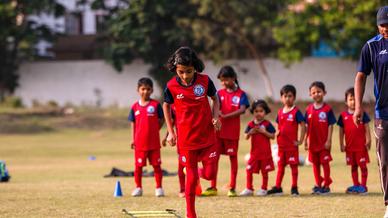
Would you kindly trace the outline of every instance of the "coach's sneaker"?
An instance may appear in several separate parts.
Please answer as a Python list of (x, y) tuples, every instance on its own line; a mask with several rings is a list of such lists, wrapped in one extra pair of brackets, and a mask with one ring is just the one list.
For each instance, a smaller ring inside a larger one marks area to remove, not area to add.
[(134, 197), (137, 197), (142, 196), (143, 191), (142, 188), (138, 187), (134, 189), (131, 195)]
[(275, 186), (273, 187), (272, 188), (272, 189), (267, 192), (268, 195), (272, 195), (276, 196), (283, 195), (283, 191), (281, 187), (279, 188)]
[(367, 195), (368, 193), (368, 192), (367, 188), (361, 185), (359, 187), (358, 185), (356, 189), (356, 193), (357, 193), (361, 195)]
[(319, 194), (322, 195), (326, 195), (330, 194), (330, 188), (328, 187), (323, 187), (320, 192)]
[(163, 197), (164, 196), (164, 192), (163, 188), (159, 187), (161, 188), (156, 188), (155, 191), (155, 196), (158, 197)]
[(358, 192), (356, 190), (358, 186), (352, 185), (354, 186), (351, 186), (346, 189), (346, 193), (349, 194), (354, 194)]
[(291, 196), (295, 196), (293, 197), (298, 196), (299, 196), (298, 187), (292, 187), (291, 190)]
[(256, 193), (256, 196), (266, 196), (268, 191), (263, 189), (259, 189)]
[(253, 196), (253, 190), (245, 188), (239, 195), (242, 196)]
[(310, 194), (320, 194), (322, 189), (323, 188), (317, 187), (319, 186), (314, 186), (312, 189), (312, 193)]
[(201, 196), (207, 197), (210, 196), (216, 196), (217, 194), (217, 189), (212, 187), (207, 188), (204, 192), (203, 191)]
[(227, 194), (228, 197), (237, 197), (237, 193), (236, 193), (235, 189), (230, 189)]
[(388, 218), (388, 206), (386, 206), (386, 211), (384, 217), (384, 218)]

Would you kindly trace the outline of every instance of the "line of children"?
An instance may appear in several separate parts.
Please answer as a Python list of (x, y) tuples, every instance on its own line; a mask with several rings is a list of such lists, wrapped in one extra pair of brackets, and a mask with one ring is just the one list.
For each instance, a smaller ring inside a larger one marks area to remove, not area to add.
[[(202, 72), (205, 66), (190, 47), (181, 47), (168, 59), (167, 68), (177, 74), (167, 84), (164, 94), (163, 110), (158, 101), (151, 98), (154, 83), (148, 78), (139, 79), (137, 90), (141, 99), (132, 105), (128, 119), (132, 124), (134, 141), (130, 146), (135, 149), (135, 180), (136, 186), (131, 196), (141, 196), (143, 192), (141, 180), (143, 166), (146, 166), (147, 159), (154, 169), (156, 184), (155, 195), (159, 197), (163, 196), (159, 133), (165, 118), (168, 132), (161, 144), (177, 145), (179, 160), (178, 170), (180, 185), (180, 196), (186, 198), (186, 217), (196, 217), (195, 206), (195, 194), (201, 191), (199, 177), (210, 180), (212, 185), (201, 196), (217, 195), (216, 183), (219, 157), (220, 153), (228, 155), (231, 163), (231, 172), (228, 196), (233, 197), (237, 195), (235, 190), (238, 164), (237, 156), (240, 131), (240, 117), (250, 105), (245, 92), (240, 89), (237, 80), (237, 75), (231, 66), (222, 67), (217, 77), (224, 88), (217, 92), (212, 80)], [(274, 170), (270, 140), (275, 138), (276, 128), (264, 117), (272, 111), (264, 100), (255, 100), (250, 109), (254, 119), (247, 124), (244, 137), (251, 140), (250, 156), (246, 168), (246, 187), (239, 196), (250, 196), (254, 194), (253, 183), (253, 173), (262, 173), (262, 186), (255, 194), (259, 196), (284, 194), (281, 185), (284, 175), (286, 165), (290, 165), (292, 178), (291, 195), (298, 196), (298, 181), (299, 145), (304, 144), (308, 154), (308, 158), (312, 165), (315, 182), (312, 193), (323, 195), (330, 193), (330, 187), (332, 180), (330, 176), (331, 146), (333, 126), (336, 122), (340, 127), (340, 150), (346, 152), (346, 163), (351, 166), (353, 185), (347, 189), (345, 193), (368, 193), (366, 184), (368, 172), (366, 165), (369, 161), (368, 151), (371, 141), (368, 123), (370, 119), (365, 112), (362, 122), (357, 126), (353, 123), (352, 115), (354, 111), (354, 89), (346, 90), (345, 97), (347, 110), (341, 113), (337, 122), (331, 107), (323, 101), (327, 90), (322, 82), (316, 81), (309, 86), (309, 93), (314, 102), (307, 106), (305, 117), (295, 105), (296, 89), (291, 85), (285, 85), (280, 92), (283, 107), (278, 111), (276, 119), (278, 126), (277, 138), (279, 159), (275, 186), (267, 192), (268, 182), (268, 173)], [(358, 180), (358, 166), (361, 171), (361, 184)], [(185, 182), (184, 166), (188, 175)], [(202, 162), (202, 168), (198, 168), (198, 162)], [(321, 174), (321, 165), (323, 169), (323, 178)], [(213, 104), (209, 104), (208, 96)]]

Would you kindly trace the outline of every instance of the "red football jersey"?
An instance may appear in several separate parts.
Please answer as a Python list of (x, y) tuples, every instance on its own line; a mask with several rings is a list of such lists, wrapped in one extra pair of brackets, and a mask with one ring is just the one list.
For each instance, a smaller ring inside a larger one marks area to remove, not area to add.
[[(260, 160), (264, 160), (270, 158), (272, 158), (272, 154), (270, 140), (268, 137), (261, 133), (259, 133), (251, 135), (251, 149), (250, 151), (251, 159)], [(248, 133), (250, 129), (255, 128), (265, 128), (268, 132), (273, 133), (277, 132), (276, 131), (272, 124), (268, 121), (264, 120), (257, 124), (256, 125), (254, 121), (249, 122), (247, 127), (244, 133)]]
[(353, 114), (352, 114), (347, 111), (343, 111), (345, 112), (342, 112), (338, 120), (338, 125), (343, 128), (344, 132), (345, 138), (346, 151), (353, 151), (351, 152), (360, 151), (366, 151), (367, 149), (365, 145), (366, 143), (366, 134), (365, 125), (370, 121), (369, 117), (365, 112), (363, 118), (359, 124), (358, 123), (358, 128), (354, 123), (353, 118)]
[(174, 104), (176, 114), (177, 139), (177, 143), (181, 150), (196, 150), (215, 144), (215, 131), (212, 122), (212, 114), (209, 102), (207, 96), (215, 96), (216, 91), (213, 83), (207, 75), (196, 73), (192, 83), (188, 86), (181, 85), (179, 78), (177, 77), (172, 78), (167, 84), (165, 92), (165, 103)]
[[(220, 102), (220, 110), (222, 114), (228, 114), (237, 110), (240, 109), (241, 105), (245, 105), (248, 109), (249, 103), (246, 95), (240, 88), (236, 88), (238, 89), (232, 92), (229, 92), (225, 89), (220, 90), (217, 92)], [(240, 116), (234, 116), (236, 117), (224, 118), (220, 119), (222, 125), (221, 130), (217, 133), (217, 137), (225, 139), (238, 140), (240, 135)]]
[(324, 146), (327, 140), (328, 133), (328, 129), (329, 125), (332, 125), (336, 123), (336, 119), (332, 110), (330, 106), (325, 103), (321, 108), (315, 109), (313, 104), (311, 104), (307, 107), (306, 112), (305, 119), (307, 123), (308, 127), (307, 135), (309, 144), (309, 151), (317, 152), (325, 149)]
[(160, 128), (159, 123), (159, 119), (163, 118), (163, 114), (162, 109), (158, 101), (151, 99), (147, 105), (143, 106), (139, 104), (139, 102), (134, 103), (132, 107), (131, 106), (131, 111), (128, 119), (134, 123), (134, 138), (135, 150), (146, 151), (156, 149), (160, 149), (160, 141), (159, 130)]
[(276, 120), (278, 124), (278, 128), (279, 132), (277, 136), (277, 141), (279, 148), (279, 149), (286, 150), (298, 150), (298, 146), (295, 145), (295, 142), (298, 141), (298, 127), (301, 122), (304, 122), (304, 118), (302, 114), (297, 107), (294, 107), (291, 111), (287, 112), (283, 112), (283, 108), (279, 109)]

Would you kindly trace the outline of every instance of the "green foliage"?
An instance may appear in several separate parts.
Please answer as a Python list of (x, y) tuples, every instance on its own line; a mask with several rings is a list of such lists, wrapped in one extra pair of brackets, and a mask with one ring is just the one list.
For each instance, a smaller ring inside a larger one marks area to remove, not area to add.
[(356, 59), (364, 43), (376, 34), (376, 13), (378, 8), (385, 4), (383, 0), (370, 1), (348, 0), (322, 0), (309, 3), (294, 0), (279, 16), (274, 31), (274, 37), (279, 44), (277, 56), (283, 61), (288, 64), (300, 60), (305, 56), (309, 55), (313, 48), (317, 48), (320, 42), (324, 42), (340, 54), (350, 58)]
[(12, 93), (18, 85), (18, 76), (16, 72), (20, 63), (26, 59), (31, 59), (33, 56), (35, 43), (40, 39), (53, 39), (52, 31), (44, 25), (35, 22), (28, 16), (42, 13), (40, 12), (53, 13), (58, 16), (64, 12), (63, 7), (54, 0), (2, 0), (0, 3), (0, 58), (0, 101), (2, 101), (7, 93)]
[(21, 98), (19, 97), (12, 96), (8, 96), (6, 97), (5, 97), (3, 101), (0, 103), (0, 107), (11, 108), (23, 108), (24, 106)]

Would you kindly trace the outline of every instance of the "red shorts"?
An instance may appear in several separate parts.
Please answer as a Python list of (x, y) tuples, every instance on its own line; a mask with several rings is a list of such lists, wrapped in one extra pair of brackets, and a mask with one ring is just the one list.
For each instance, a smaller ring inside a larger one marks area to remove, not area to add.
[(202, 162), (203, 165), (208, 165), (217, 163), (219, 156), (218, 146), (215, 144), (201, 149), (195, 150), (180, 150), (179, 159), (181, 164), (186, 167), (196, 167), (198, 162)]
[(266, 172), (272, 171), (276, 168), (274, 168), (274, 163), (272, 157), (271, 158), (259, 160), (254, 159), (250, 158), (247, 164), (246, 169), (246, 170), (251, 172), (252, 173)]
[(217, 145), (219, 148), (220, 154), (223, 154), (231, 156), (236, 156), (238, 152), (238, 146), (239, 142), (238, 138), (237, 140), (226, 139), (220, 138), (217, 137), (217, 142), (216, 140)]
[(278, 161), (278, 165), (282, 165), (284, 166), (288, 164), (291, 165), (298, 165), (299, 163), (299, 151), (297, 150), (283, 151), (285, 150), (279, 150), (278, 153), (279, 160)]
[(153, 150), (145, 151), (141, 151), (135, 150), (135, 165), (138, 167), (143, 167), (147, 165), (147, 157), (149, 162), (151, 166), (157, 166), (161, 164), (161, 162), (160, 149), (155, 149)]
[(324, 150), (319, 151), (317, 152), (309, 151), (309, 161), (314, 164), (330, 163), (328, 162), (332, 161), (332, 157), (329, 150), (324, 149)]
[(366, 164), (370, 162), (368, 152), (366, 151), (357, 151), (353, 152), (351, 151), (346, 151), (346, 161), (347, 165), (351, 165), (366, 166)]

